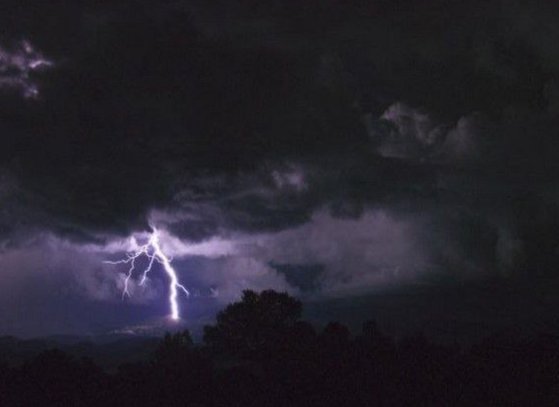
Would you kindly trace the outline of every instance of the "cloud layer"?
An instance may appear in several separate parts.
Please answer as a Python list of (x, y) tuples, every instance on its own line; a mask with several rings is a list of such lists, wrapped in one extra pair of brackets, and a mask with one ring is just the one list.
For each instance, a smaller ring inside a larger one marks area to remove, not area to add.
[[(160, 312), (166, 283), (156, 274), (146, 290), (135, 286), (132, 303), (119, 303), (123, 273), (103, 266), (101, 260), (127, 251), (127, 237), (147, 231), (152, 223), (166, 233), (165, 245), (191, 288), (213, 305), (236, 299), (243, 288), (286, 290), (309, 299), (358, 296), (389, 287), (493, 280), (512, 281), (549, 278), (559, 264), (559, 208), (557, 158), (559, 56), (554, 47), (559, 33), (551, 23), (556, 8), (537, 9), (520, 2), (419, 3), (414, 1), (380, 1), (369, 4), (279, 1), (276, 5), (237, 1), (206, 2), (187, 0), (163, 4), (136, 2), (102, 6), (90, 1), (78, 6), (33, 4), (12, 8), (0, 20), (7, 33), (0, 46), (0, 258), (6, 283), (0, 288), (5, 293), (21, 292), (21, 298), (8, 297), (0, 329), (15, 326), (11, 310), (48, 300), (53, 287), (68, 286), (68, 302), (121, 308), (150, 314)], [(23, 331), (42, 331), (30, 322)], [(88, 324), (76, 321), (77, 332)]]

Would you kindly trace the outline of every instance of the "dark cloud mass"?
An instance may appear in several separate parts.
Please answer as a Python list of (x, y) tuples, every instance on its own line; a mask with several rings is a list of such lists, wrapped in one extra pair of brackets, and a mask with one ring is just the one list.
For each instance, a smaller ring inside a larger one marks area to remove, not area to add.
[[(541, 279), (553, 280), (559, 257), (558, 139), (559, 32), (554, 26), (559, 10), (548, 3), (537, 6), (518, 1), (386, 1), (354, 2), (285, 0), (277, 2), (180, 0), (171, 2), (126, 1), (115, 4), (92, 2), (5, 2), (0, 18), (0, 259), (6, 282), (0, 292), (21, 291), (21, 299), (1, 300), (0, 309), (16, 309), (30, 297), (49, 301), (46, 288), (72, 281), (66, 301), (114, 307), (123, 277), (98, 263), (117, 252), (111, 245), (156, 223), (191, 247), (194, 258), (179, 254), (185, 278), (215, 305), (234, 299), (243, 288), (280, 288), (314, 301), (373, 294), (383, 287), (402, 289), (415, 284), (432, 288), (435, 296), (441, 283), (458, 285), (502, 281), (519, 287), (527, 281), (539, 288)], [(55, 309), (61, 304), (54, 300), (52, 328), (30, 322), (21, 327), (0, 310), (0, 329), (29, 334), (63, 329), (63, 320), (76, 320)], [(149, 314), (166, 288), (155, 278), (149, 291), (138, 290), (137, 303), (124, 303), (122, 323), (130, 323), (130, 306)], [(82, 320), (66, 331), (94, 329)], [(499, 295), (483, 297), (488, 306), (499, 306)], [(538, 289), (525, 291), (527, 305)], [(43, 282), (52, 267), (61, 271)], [(98, 312), (96, 322), (111, 312)], [(35, 254), (22, 261), (24, 251)], [(515, 287), (514, 296), (525, 295)]]

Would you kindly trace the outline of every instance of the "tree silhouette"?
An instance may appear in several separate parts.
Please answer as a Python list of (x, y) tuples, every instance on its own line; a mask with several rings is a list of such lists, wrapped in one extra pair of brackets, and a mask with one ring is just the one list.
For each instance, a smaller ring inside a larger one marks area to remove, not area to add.
[(182, 331), (174, 334), (166, 333), (163, 339), (155, 351), (154, 358), (155, 356), (155, 363), (162, 364), (175, 364), (180, 361), (189, 357), (193, 349), (194, 344), (191, 336), (188, 330)]
[[(84, 358), (77, 360), (66, 353), (56, 349), (52, 349), (43, 352), (24, 364), (21, 369), (20, 384), (24, 386), (24, 390), (18, 395), (24, 399), (24, 405), (58, 406), (65, 405), (79, 405), (92, 406), (97, 405), (103, 400), (107, 386), (106, 375), (91, 360)], [(25, 388), (28, 384), (32, 385)]]
[(259, 293), (249, 290), (244, 290), (241, 301), (229, 305), (216, 316), (217, 323), (213, 326), (205, 326), (204, 331), (204, 341), (211, 349), (231, 355), (248, 358), (263, 357), (280, 348), (285, 341), (290, 330), (301, 317), (302, 307), (301, 302), (285, 293), (281, 293), (271, 290), (266, 290)]
[(387, 335), (372, 321), (366, 322), (358, 336), (353, 336), (345, 325), (333, 321), (317, 332), (311, 323), (300, 320), (301, 303), (285, 293), (245, 291), (240, 301), (230, 305), (218, 315), (216, 324), (205, 328), (206, 346), (195, 346), (188, 330), (164, 336), (150, 359), (121, 365), (117, 372), (103, 371), (88, 360), (57, 350), (43, 351), (19, 365), (0, 364), (0, 406), (175, 406), (314, 406), (337, 405), (365, 406), (386, 405), (400, 407), (415, 405), (441, 406), (524, 405), (559, 406), (559, 337), (551, 335), (524, 338), (502, 333), (469, 348), (438, 344), (420, 334), (396, 339)]

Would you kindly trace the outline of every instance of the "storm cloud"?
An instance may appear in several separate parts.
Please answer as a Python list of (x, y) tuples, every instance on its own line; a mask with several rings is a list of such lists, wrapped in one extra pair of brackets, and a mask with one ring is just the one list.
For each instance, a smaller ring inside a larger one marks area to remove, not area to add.
[[(344, 4), (332, 1), (257, 3), (241, 0), (208, 2), (188, 0), (167, 3), (125, 2), (118, 5), (80, 4), (11, 4), (0, 18), (6, 33), (0, 40), (0, 259), (6, 292), (21, 291), (21, 298), (48, 298), (50, 283), (12, 286), (22, 279), (61, 279), (52, 286), (68, 283), (69, 292), (91, 304), (119, 304), (123, 272), (99, 264), (127, 250), (125, 240), (156, 225), (168, 234), (167, 245), (190, 288), (209, 300), (224, 303), (238, 298), (243, 288), (285, 290), (307, 299), (350, 297), (410, 284), (436, 286), (439, 282), (520, 281), (552, 277), (558, 263), (559, 222), (557, 158), (559, 56), (554, 46), (559, 35), (551, 22), (557, 10), (547, 4), (543, 10), (518, 2), (381, 1)], [(155, 277), (148, 291), (135, 286), (134, 300), (121, 305), (155, 313), (157, 299), (165, 293), (165, 284)]]

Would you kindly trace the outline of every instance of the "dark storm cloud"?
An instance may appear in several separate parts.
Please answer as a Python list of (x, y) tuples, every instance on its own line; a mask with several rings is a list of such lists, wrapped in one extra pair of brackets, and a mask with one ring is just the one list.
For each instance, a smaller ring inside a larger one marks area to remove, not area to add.
[(174, 233), (184, 238), (195, 241), (216, 235), (237, 232), (247, 233), (276, 232), (308, 222), (316, 211), (326, 208), (334, 217), (358, 219), (366, 207), (373, 207), (399, 205), (407, 199), (420, 200), (432, 196), (436, 191), (437, 175), (435, 166), (422, 166), (374, 156), (366, 151), (361, 152), (333, 154), (329, 153), (304, 159), (265, 163), (253, 171), (227, 176), (223, 175), (187, 177), (176, 183), (178, 191), (171, 203), (152, 216), (155, 222), (167, 224)]
[[(128, 8), (104, 11), (108, 15), (104, 21), (95, 10), (71, 10), (57, 15), (62, 27), (49, 34), (38, 32), (34, 33), (46, 52), (65, 61), (53, 72), (40, 77), (45, 92), (42, 100), (29, 104), (13, 98), (4, 102), (2, 130), (5, 135), (2, 151), (3, 164), (15, 174), (23, 187), (38, 197), (42, 209), (69, 228), (111, 229), (122, 233), (131, 228), (145, 227), (146, 212), (171, 198), (170, 188), (178, 174), (196, 172), (202, 170), (226, 175), (253, 168), (264, 158), (346, 146), (346, 140), (335, 140), (332, 131), (322, 132), (317, 123), (324, 128), (330, 127), (321, 106), (312, 118), (306, 115), (319, 96), (306, 82), (313, 71), (313, 61), (289, 52), (258, 47), (247, 49), (224, 41), (205, 38), (192, 27), (187, 14), (172, 12), (163, 7), (154, 14), (154, 8), (146, 7), (130, 14)], [(337, 109), (337, 102), (333, 101), (327, 108)], [(32, 12), (28, 18), (38, 19)]]
[[(297, 280), (319, 292), (340, 296), (371, 289), (378, 284), (426, 280), (425, 273), (458, 281), (496, 276), (519, 277), (552, 274), (557, 262), (559, 207), (557, 161), (559, 57), (555, 48), (559, 35), (553, 24), (554, 7), (537, 8), (517, 2), (380, 1), (350, 4), (332, 1), (220, 1), (211, 3), (193, 0), (157, 3), (125, 2), (118, 4), (8, 3), (0, 18), (4, 30), (0, 43), (0, 76), (19, 85), (0, 96), (0, 240), (8, 253), (48, 231), (83, 248), (89, 243), (100, 245), (147, 227), (150, 220), (191, 244), (228, 238), (235, 250), (191, 271), (194, 280), (220, 290), (226, 300), (235, 298), (243, 285), (256, 288), (274, 287), (298, 292)], [(113, 294), (87, 266), (80, 284), (93, 292)], [(33, 71), (29, 62), (40, 58), (55, 62), (48, 70)], [(321, 269), (313, 282), (283, 275)], [(27, 89), (39, 89), (40, 98), (24, 98)], [(107, 278), (118, 287), (118, 277)]]
[[(430, 3), (429, 7), (411, 2), (379, 2), (366, 6), (311, 2), (304, 6), (287, 1), (273, 5), (242, 2), (210, 5), (187, 1), (158, 5), (124, 3), (118, 6), (96, 6), (92, 3), (69, 8), (54, 4), (45, 19), (41, 5), (13, 9), (20, 26), (7, 25), (14, 39), (24, 34), (46, 54), (60, 62), (54, 70), (37, 77), (44, 89), (42, 100), (31, 103), (6, 99), (2, 115), (3, 161), (25, 190), (32, 194), (52, 227), (63, 233), (87, 234), (107, 230), (125, 234), (131, 229), (147, 227), (146, 218), (151, 209), (164, 206), (176, 195), (189, 199), (181, 189), (185, 178), (194, 186), (210, 176), (240, 184), (247, 174), (256, 179), (265, 162), (314, 164), (326, 180), (330, 175), (322, 157), (341, 155), (331, 164), (338, 167), (344, 187), (332, 189), (327, 180), (311, 186), (302, 203), (280, 192), (267, 202), (243, 191), (260, 186), (244, 184), (221, 204), (232, 227), (275, 229), (306, 221), (313, 208), (330, 202), (342, 212), (357, 212), (361, 202), (416, 188), (417, 178), (400, 180), (399, 171), (406, 172), (407, 163), (379, 164), (363, 118), (368, 116), (392, 121), (403, 139), (415, 137), (403, 127), (393, 106), (421, 106), (431, 117), (435, 140), (440, 123), (451, 124), (444, 135), (447, 161), (478, 154), (480, 135), (471, 136), (475, 110), (499, 115), (504, 108), (539, 109), (548, 75), (538, 53), (505, 30), (500, 5)], [(219, 225), (203, 222), (194, 228), (200, 237), (211, 234)], [(426, 139), (404, 149), (423, 149)], [(369, 150), (369, 157), (352, 153)], [(488, 22), (477, 19), (482, 13)]]
[[(173, 226), (181, 236), (202, 240), (222, 230), (278, 230), (306, 222), (315, 210), (327, 204), (336, 216), (359, 216), (367, 205), (416, 206), (429, 199), (449, 200), (437, 184), (454, 164), (494, 158), (494, 150), (505, 150), (501, 155), (525, 154), (523, 141), (531, 136), (496, 127), (489, 130), (506, 134), (494, 143), (479, 114), (498, 115), (508, 110), (539, 109), (547, 73), (543, 73), (547, 60), (538, 60), (538, 51), (505, 30), (500, 5), (446, 5), (434, 2), (428, 7), (411, 2), (379, 3), (364, 7), (316, 3), (300, 6), (285, 1), (275, 7), (239, 2), (213, 7), (196, 2), (180, 2), (169, 5), (143, 5), (130, 14), (132, 5), (72, 8), (52, 12), (42, 25), (40, 6), (16, 12), (23, 22), (15, 32), (23, 31), (47, 53), (60, 62), (56, 69), (39, 77), (44, 89), (43, 100), (31, 103), (10, 99), (3, 110), (4, 162), (42, 216), (45, 227), (86, 239), (103, 230), (125, 234), (131, 229), (146, 228), (148, 212), (154, 208), (192, 212), (189, 223)], [(290, 171), (302, 174), (304, 184), (290, 188)], [(378, 155), (400, 158), (383, 160)], [(482, 13), (488, 22), (476, 19)]]

